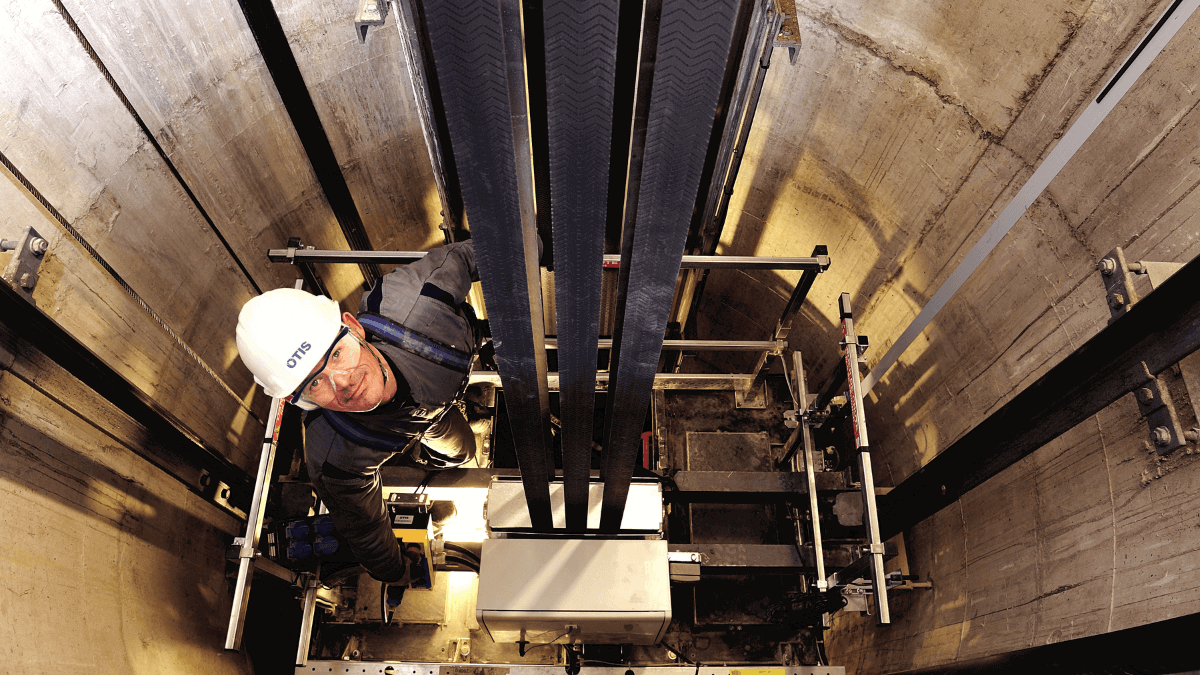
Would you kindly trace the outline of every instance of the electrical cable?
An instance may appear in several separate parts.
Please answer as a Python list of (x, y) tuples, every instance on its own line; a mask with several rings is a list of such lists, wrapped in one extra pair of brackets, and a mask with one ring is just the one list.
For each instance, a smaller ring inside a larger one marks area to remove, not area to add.
[(558, 644), (556, 641), (570, 634), (574, 629), (574, 627), (569, 627), (566, 631), (558, 635), (549, 642), (535, 644), (529, 645), (526, 641), (518, 642), (520, 656), (524, 657), (528, 652), (534, 650), (532, 649)]
[(480, 556), (468, 548), (449, 542), (445, 542), (444, 545), (445, 548), (462, 554), (466, 556), (477, 564), (481, 563)]
[(466, 567), (477, 574), (480, 572), (479, 567), (473, 562), (467, 559), (448, 555), (446, 557), (446, 562), (460, 565)]
[(413, 491), (413, 494), (420, 494), (424, 492), (432, 478), (434, 474), (434, 471), (428, 471)]

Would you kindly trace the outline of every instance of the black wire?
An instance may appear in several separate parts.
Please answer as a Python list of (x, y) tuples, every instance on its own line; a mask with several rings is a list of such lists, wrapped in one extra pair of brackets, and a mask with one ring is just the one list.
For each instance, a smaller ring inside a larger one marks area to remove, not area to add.
[(557, 640), (570, 634), (575, 629), (571, 627), (566, 632), (562, 633), (554, 638), (549, 642), (531, 645), (523, 648), (523, 652), (521, 655), (523, 656), (533, 649), (546, 646), (557, 644)]
[(461, 553), (467, 556), (478, 564), (480, 561), (480, 557), (468, 548), (453, 543), (447, 542), (443, 544), (446, 549)]
[(462, 558), (446, 555), (446, 562), (460, 565), (469, 569), (477, 574), (480, 572), (479, 567), (473, 562), (464, 558)]
[(428, 485), (434, 475), (434, 471), (428, 471), (414, 490), (412, 494), (419, 494), (423, 492)]

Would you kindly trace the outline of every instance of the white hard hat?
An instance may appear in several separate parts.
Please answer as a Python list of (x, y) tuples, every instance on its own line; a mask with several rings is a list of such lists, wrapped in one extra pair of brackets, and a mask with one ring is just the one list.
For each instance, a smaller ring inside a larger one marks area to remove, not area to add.
[(236, 331), (236, 343), (241, 359), (267, 394), (273, 397), (287, 397), (301, 384), (332, 344), (339, 332), (342, 321), (339, 305), (331, 299), (295, 289), (284, 288), (269, 291), (250, 300), (241, 310)]

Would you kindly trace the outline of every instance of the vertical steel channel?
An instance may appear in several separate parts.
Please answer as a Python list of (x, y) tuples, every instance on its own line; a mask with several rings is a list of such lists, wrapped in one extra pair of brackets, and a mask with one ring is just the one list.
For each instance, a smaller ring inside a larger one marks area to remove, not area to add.
[(503, 388), (533, 528), (545, 532), (552, 528), (548, 483), (554, 472), (549, 453), (549, 411), (532, 170), (519, 0), (479, 3), (468, 0), (427, 0), (425, 16), (466, 209), (468, 215)]
[(813, 453), (814, 445), (806, 407), (807, 389), (804, 373), (801, 352), (793, 352), (794, 381), (797, 390), (794, 395), (795, 409), (800, 416), (799, 421), (804, 456), (803, 465), (806, 476), (813, 537), (813, 548), (817, 573), (816, 578), (816, 586), (819, 591), (825, 591), (827, 587), (824, 561), (823, 544), (819, 514), (819, 497), (817, 491)]
[(618, 360), (608, 403), (603, 465), (605, 485), (600, 530), (612, 533), (619, 529), (639, 447), (682, 257), (730, 51), (739, 4), (737, 0), (663, 0), (644, 159), (631, 251), (623, 251), (622, 287), (619, 293), (625, 300), (619, 336), (613, 337)]
[(890, 614), (887, 595), (882, 546), (871, 459), (862, 398), (862, 388), (859, 370), (858, 340), (848, 293), (842, 293), (838, 300), (843, 328), (844, 363), (847, 373), (848, 387), (847, 398), (851, 411), (861, 484), (864, 518), (869, 548), (871, 578), (876, 606), (877, 623), (881, 625), (890, 624)]
[(617, 49), (617, 32), (620, 0), (596, 0), (585, 5), (564, 0), (547, 0), (543, 8), (546, 43), (546, 86), (556, 297), (571, 300), (558, 306), (557, 321), (560, 386), (559, 400), (566, 528), (576, 532), (586, 529), (595, 397), (602, 272)]

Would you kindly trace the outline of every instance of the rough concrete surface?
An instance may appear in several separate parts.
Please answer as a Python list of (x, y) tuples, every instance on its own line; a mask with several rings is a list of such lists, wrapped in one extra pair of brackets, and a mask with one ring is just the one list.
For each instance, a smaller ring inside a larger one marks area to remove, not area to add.
[(223, 549), (237, 530), (237, 521), (192, 495), (166, 474), (133, 454), (125, 443), (133, 437), (114, 433), (95, 423), (114, 413), (101, 411), (107, 404), (41, 381), (35, 389), (25, 378), (46, 376), (33, 370), (0, 373), (0, 506), (5, 514), (6, 545), (0, 549), (4, 602), (0, 603), (0, 638), (6, 646), (6, 672), (140, 673), (252, 673), (244, 654), (222, 651), (229, 604), (224, 576)]

